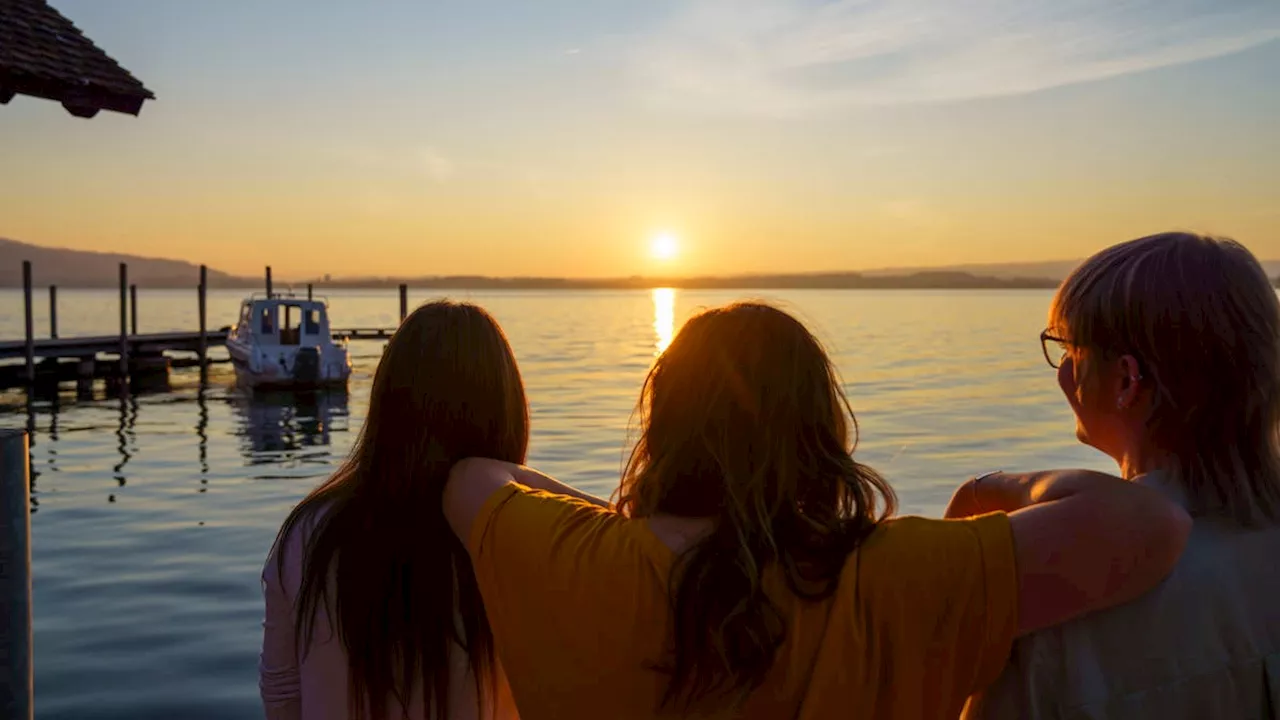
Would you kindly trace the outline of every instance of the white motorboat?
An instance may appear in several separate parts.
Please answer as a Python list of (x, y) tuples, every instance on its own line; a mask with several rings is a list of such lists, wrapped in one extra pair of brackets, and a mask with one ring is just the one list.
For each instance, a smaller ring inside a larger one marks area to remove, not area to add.
[(346, 341), (335, 342), (331, 333), (327, 311), (327, 302), (322, 299), (305, 299), (274, 293), (270, 294), (255, 294), (243, 302), (238, 322), (229, 332), (226, 345), (240, 383), (255, 388), (299, 388), (345, 386), (351, 373), (351, 363)]

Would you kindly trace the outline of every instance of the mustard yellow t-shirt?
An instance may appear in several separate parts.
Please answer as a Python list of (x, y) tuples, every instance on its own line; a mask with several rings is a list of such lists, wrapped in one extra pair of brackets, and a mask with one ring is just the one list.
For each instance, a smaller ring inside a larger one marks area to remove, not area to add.
[[(970, 694), (993, 682), (1007, 661), (1016, 627), (1017, 595), (1012, 535), (1007, 515), (997, 513), (962, 521), (901, 518), (885, 522), (847, 559), (837, 592), (821, 602), (804, 601), (791, 594), (777, 572), (766, 591), (788, 618), (787, 637), (767, 678), (735, 716), (743, 718), (874, 718), (878, 719), (957, 718)], [(594, 718), (621, 719), (660, 717), (657, 707), (668, 678), (650, 667), (664, 658), (669, 628), (668, 578), (675, 555), (649, 529), (647, 524), (580, 501), (511, 485), (493, 494), (478, 515), (467, 542), (502, 661), (522, 720)]]

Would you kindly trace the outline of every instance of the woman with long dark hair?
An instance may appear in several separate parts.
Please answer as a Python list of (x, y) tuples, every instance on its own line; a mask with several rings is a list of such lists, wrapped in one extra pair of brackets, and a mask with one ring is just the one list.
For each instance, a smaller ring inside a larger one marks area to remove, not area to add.
[(1068, 472), (1046, 477), (1027, 489), (1031, 507), (956, 521), (892, 516), (894, 492), (876, 472), (852, 459), (857, 427), (826, 352), (800, 322), (767, 304), (743, 303), (704, 312), (688, 321), (651, 370), (641, 398), (641, 435), (622, 479), (617, 512), (524, 487), (515, 465), (476, 458), (455, 466), (444, 494), (444, 514), (467, 547), (522, 718), (648, 718), (658, 716), (710, 718), (956, 718), (968, 696), (993, 681), (1005, 664), (1014, 636), (1138, 596), (1171, 570), (1190, 530), (1188, 514), (1156, 492), (1100, 473)]
[[(515, 358), (500, 327), (488, 313), (474, 305), (441, 301), (424, 305), (410, 315), (391, 339), (375, 373), (365, 425), (347, 461), (290, 513), (277, 536), (263, 573), (266, 614), (259, 687), (270, 720), (482, 718), (493, 720), (516, 717), (506, 681), (495, 658), (493, 637), (466, 551), (447, 526), (440, 502), (450, 467), (464, 457), (480, 455), (519, 464), (525, 460), (529, 437), (529, 411)], [(544, 479), (525, 472), (523, 482), (536, 485)], [(545, 479), (551, 489), (571, 491)]]

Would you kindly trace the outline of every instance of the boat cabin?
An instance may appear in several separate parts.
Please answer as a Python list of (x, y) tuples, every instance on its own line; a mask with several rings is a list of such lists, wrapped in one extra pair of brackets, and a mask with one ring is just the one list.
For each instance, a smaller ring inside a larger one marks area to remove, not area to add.
[(253, 297), (244, 301), (235, 333), (246, 340), (250, 334), (257, 345), (301, 346), (329, 345), (331, 340), (326, 303), (321, 300), (309, 300), (285, 296), (273, 295), (269, 297)]

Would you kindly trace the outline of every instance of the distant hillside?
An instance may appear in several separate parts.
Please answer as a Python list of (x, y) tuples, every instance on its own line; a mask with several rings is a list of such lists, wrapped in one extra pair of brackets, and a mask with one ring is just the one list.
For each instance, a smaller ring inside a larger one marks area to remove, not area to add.
[[(863, 271), (867, 277), (898, 276), (922, 272), (956, 272), (1003, 279), (1022, 277), (1046, 278), (1059, 282), (1082, 263), (1081, 259), (1051, 261), (980, 264), (965, 264), (942, 267), (894, 267)], [(1262, 260), (1261, 263), (1269, 277), (1277, 277), (1280, 273), (1280, 260)]]
[[(312, 281), (320, 288), (370, 288), (395, 287), (402, 283), (425, 289), (645, 289), (655, 287), (674, 287), (692, 289), (780, 289), (801, 288), (824, 289), (884, 288), (1054, 288), (1056, 281), (1032, 277), (985, 277), (966, 272), (927, 269), (892, 275), (876, 275), (846, 272), (691, 277), (565, 278), (457, 276), (384, 278), (336, 278), (326, 281)], [(45, 247), (0, 238), (0, 287), (21, 287), (21, 261), (32, 261), (35, 285), (42, 287), (54, 284), (64, 287), (109, 288), (118, 287), (118, 263), (125, 262), (129, 267), (129, 282), (152, 288), (187, 288), (198, 284), (198, 266), (183, 261)], [(208, 275), (210, 288), (262, 288), (262, 279), (241, 277), (210, 269)], [(291, 284), (277, 279), (280, 288)], [(291, 283), (296, 287), (303, 285), (305, 281)]]
[[(22, 261), (31, 261), (33, 266), (33, 278), (36, 285), (42, 287), (50, 285), (85, 288), (118, 287), (118, 265), (122, 262), (128, 263), (129, 282), (148, 287), (195, 287), (199, 280), (199, 266), (183, 261), (149, 258), (113, 253), (104, 253), (45, 247), (0, 238), (0, 287), (22, 287)], [(239, 278), (223, 272), (208, 269), (209, 287), (254, 287), (261, 281)]]
[(1059, 281), (1066, 277), (1083, 260), (1068, 260), (1033, 262), (966, 264), (928, 267), (920, 266), (888, 267), (867, 270), (863, 273), (870, 277), (893, 276), (923, 272), (956, 272), (998, 278), (1023, 277), (1036, 277)]
[[(421, 289), (463, 290), (508, 289), (646, 289), (656, 287), (757, 290), (790, 289), (972, 289), (1053, 288), (1081, 261), (1073, 260), (1060, 261), (878, 269), (867, 271), (684, 277), (581, 278), (453, 276), (403, 277), (350, 277), (311, 281), (319, 288), (393, 288), (402, 283)], [(31, 260), (35, 283), (39, 288), (54, 284), (64, 287), (111, 288), (118, 286), (118, 263), (129, 264), (129, 282), (152, 288), (189, 288), (198, 284), (198, 266), (182, 261), (44, 247), (0, 238), (0, 287), (21, 287), (21, 261)], [(207, 272), (211, 288), (261, 289), (263, 281), (260, 277), (242, 277), (211, 269)], [(1266, 261), (1262, 263), (1272, 277), (1280, 275), (1280, 261)], [(307, 280), (290, 282), (277, 278), (278, 287), (303, 287)]]

